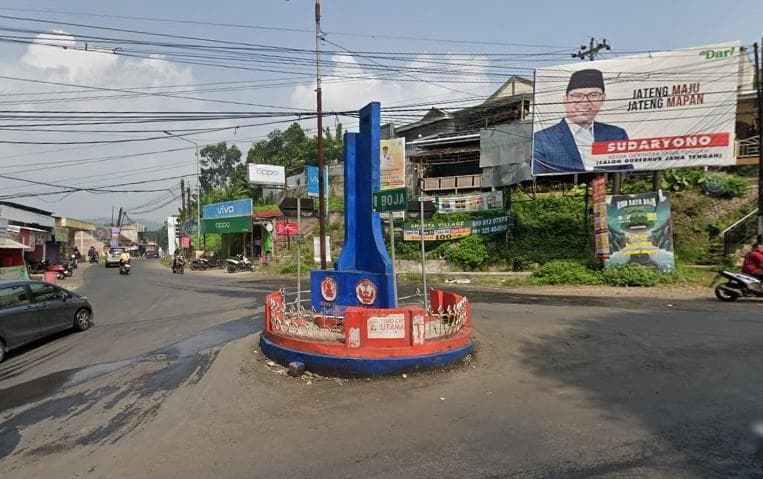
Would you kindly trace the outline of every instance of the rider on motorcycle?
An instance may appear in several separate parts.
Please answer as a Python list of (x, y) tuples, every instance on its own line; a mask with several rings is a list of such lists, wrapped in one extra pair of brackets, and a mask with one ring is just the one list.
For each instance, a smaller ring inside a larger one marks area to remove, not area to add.
[(173, 268), (183, 266), (184, 264), (184, 257), (182, 253), (178, 250), (176, 250), (174, 254), (174, 257), (172, 262), (172, 266)]
[(123, 251), (120, 256), (119, 259), (120, 269), (126, 264), (130, 264), (130, 255), (127, 251)]
[(763, 280), (763, 252), (761, 252), (759, 243), (754, 243), (752, 249), (744, 258), (742, 269), (744, 273), (755, 277), (759, 279)]

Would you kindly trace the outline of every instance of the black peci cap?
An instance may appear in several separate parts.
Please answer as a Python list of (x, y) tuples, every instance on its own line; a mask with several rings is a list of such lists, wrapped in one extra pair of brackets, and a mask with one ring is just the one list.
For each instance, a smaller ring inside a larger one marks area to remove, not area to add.
[(571, 90), (581, 88), (600, 88), (604, 92), (604, 85), (602, 72), (595, 69), (585, 69), (574, 72), (571, 76), (567, 88), (566, 93), (569, 93)]

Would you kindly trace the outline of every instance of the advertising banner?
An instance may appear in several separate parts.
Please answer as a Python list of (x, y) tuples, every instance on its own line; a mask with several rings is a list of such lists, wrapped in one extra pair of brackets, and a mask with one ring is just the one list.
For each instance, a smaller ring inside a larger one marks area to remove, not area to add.
[(608, 217), (606, 198), (606, 176), (602, 174), (597, 176), (591, 181), (592, 190), (593, 228), (594, 236), (595, 256), (600, 259), (608, 257), (610, 249), (609, 244)]
[(219, 203), (203, 205), (202, 207), (203, 219), (209, 219), (234, 217), (251, 216), (253, 211), (253, 206), (251, 197), (245, 199), (235, 200)]
[(545, 175), (599, 171), (659, 170), (669, 168), (734, 165), (734, 138), (740, 58), (740, 44), (736, 42), (698, 48), (650, 53), (634, 56), (536, 69), (533, 126), (532, 175)]
[(276, 223), (275, 231), (277, 235), (282, 236), (292, 236), (297, 234), (297, 223), (293, 222), (284, 222), (282, 223)]
[[(488, 235), (504, 232), (508, 230), (509, 216), (496, 216), (498, 217), (485, 218), (474, 220), (467, 220), (442, 224), (424, 224), (424, 241), (439, 241), (456, 239), (465, 237), (473, 234)], [(420, 223), (413, 222), (405, 224), (404, 231), (404, 241), (420, 241), (421, 238)]]
[(212, 219), (203, 219), (204, 233), (247, 233), (252, 231), (252, 220), (250, 216), (243, 216), (241, 217), (222, 218)]
[(286, 184), (285, 166), (248, 163), (248, 179), (250, 184), (285, 186)]
[[(319, 197), (319, 187), (318, 166), (306, 166), (307, 195), (311, 197)], [(328, 167), (324, 167), (324, 197), (328, 198), (329, 188), (329, 180)]]
[(655, 267), (661, 271), (668, 272), (675, 269), (669, 192), (660, 191), (640, 194), (607, 196), (607, 204), (610, 252), (609, 258), (605, 263), (606, 267), (635, 263)]
[(495, 191), (469, 195), (438, 197), (435, 200), (435, 205), (438, 213), (448, 213), (469, 212), (493, 210), (503, 209), (503, 191)]
[(380, 141), (380, 168), (381, 190), (405, 187), (405, 165), (406, 161), (405, 146), (405, 138), (396, 138)]

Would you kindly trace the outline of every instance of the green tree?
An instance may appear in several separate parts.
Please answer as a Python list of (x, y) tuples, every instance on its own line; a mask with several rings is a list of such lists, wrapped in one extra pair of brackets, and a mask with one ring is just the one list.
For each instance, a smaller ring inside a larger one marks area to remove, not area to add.
[(221, 188), (230, 183), (234, 172), (241, 163), (241, 159), (242, 153), (235, 145), (227, 146), (225, 142), (221, 142), (214, 145), (207, 145), (200, 151), (201, 159), (201, 186), (204, 191), (208, 191), (214, 188)]
[[(271, 132), (266, 139), (253, 144), (247, 155), (247, 163), (269, 164), (285, 166), (287, 176), (300, 173), (306, 165), (313, 165), (317, 163), (317, 137), (309, 137), (296, 121), (285, 130), (276, 129)], [(343, 159), (342, 150), (343, 146), (342, 139), (342, 126), (338, 123), (335, 134), (331, 134), (330, 128), (324, 128), (324, 157), (326, 161), (339, 160)]]

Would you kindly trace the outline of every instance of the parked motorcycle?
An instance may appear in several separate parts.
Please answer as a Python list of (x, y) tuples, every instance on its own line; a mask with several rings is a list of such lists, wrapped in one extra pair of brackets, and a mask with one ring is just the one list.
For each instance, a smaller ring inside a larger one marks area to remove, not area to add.
[(727, 271), (720, 271), (714, 283), (719, 280), (726, 281), (716, 285), (714, 292), (717, 298), (722, 301), (734, 301), (742, 297), (763, 297), (763, 283), (758, 279), (747, 274)]
[(240, 271), (254, 271), (253, 265), (246, 256), (242, 255), (236, 255), (235, 259), (231, 258), (226, 259), (228, 273), (234, 273)]
[(74, 269), (76, 269), (77, 268), (76, 261), (63, 261), (61, 264), (65, 267), (68, 273), (68, 275), (65, 271), (66, 276), (72, 276)]
[(191, 269), (194, 270), (206, 270), (210, 268), (209, 262), (207, 258), (205, 257), (200, 257), (200, 258), (192, 260), (191, 263)]
[(131, 266), (129, 262), (124, 262), (120, 264), (120, 267), (119, 271), (120, 275), (129, 275), (131, 270)]
[(172, 265), (172, 273), (175, 274), (184, 274), (184, 266), (185, 262), (183, 258), (179, 257), (178, 257), (173, 260)]
[(65, 269), (63, 269), (63, 273), (65, 277), (71, 277), (73, 274), (73, 267), (67, 262), (62, 262), (61, 264), (52, 266), (61, 266)]
[(46, 259), (33, 264), (29, 266), (29, 273), (34, 274), (43, 274), (46, 272), (55, 272), (57, 279), (63, 279), (71, 275), (71, 270), (68, 270), (70, 274), (66, 274), (67, 269), (62, 265), (51, 265), (49, 260)]

